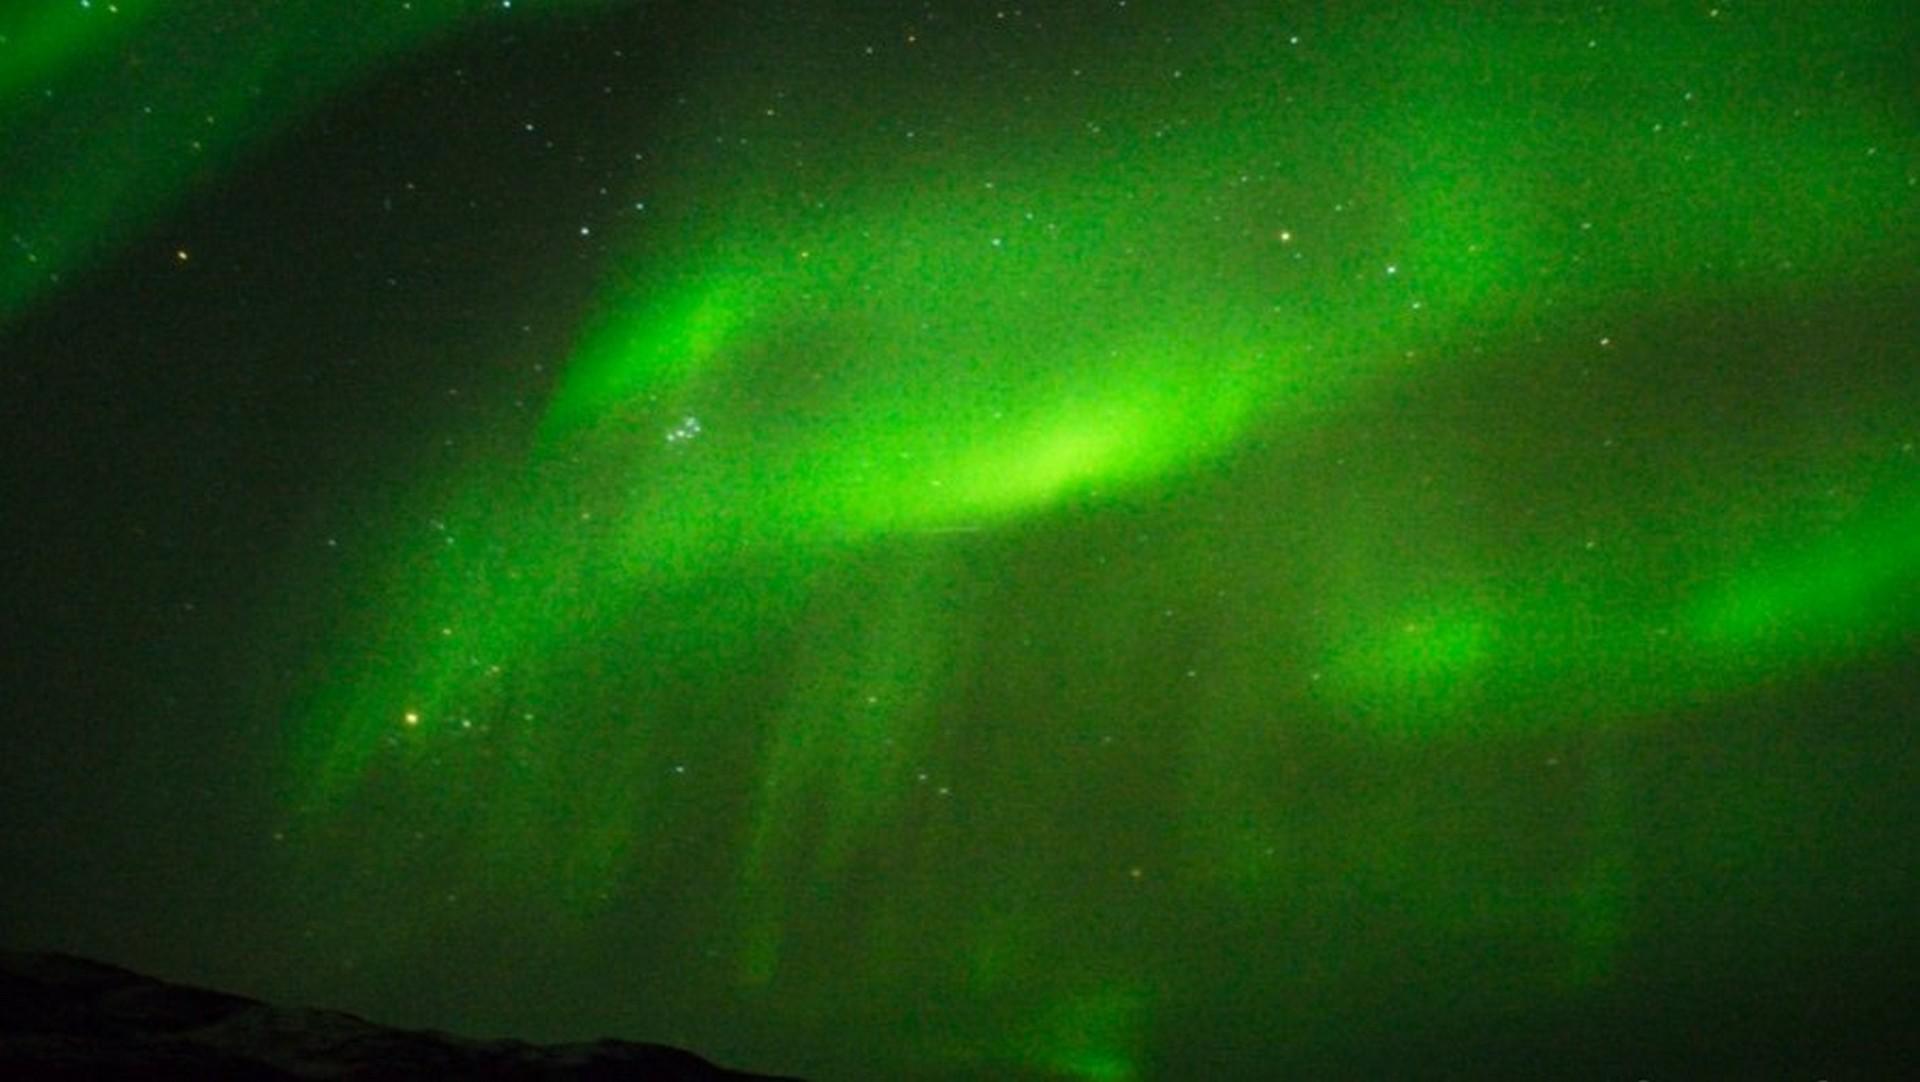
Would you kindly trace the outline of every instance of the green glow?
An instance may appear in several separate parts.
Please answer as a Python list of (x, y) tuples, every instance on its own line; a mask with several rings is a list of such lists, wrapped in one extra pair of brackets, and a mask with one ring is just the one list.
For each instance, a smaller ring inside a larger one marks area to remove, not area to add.
[[(1605, 558), (1514, 566), (1511, 556), (1471, 572), (1470, 578), (1500, 583), (1501, 600), (1460, 599), (1411, 607), (1398, 616), (1368, 616), (1352, 631), (1330, 640), (1326, 662), (1331, 693), (1388, 726), (1417, 725), (1434, 734), (1469, 724), (1478, 732), (1560, 722), (1571, 713), (1591, 721), (1665, 710), (1705, 692), (1725, 693), (1785, 673), (1808, 673), (1835, 659), (1861, 657), (1900, 641), (1913, 630), (1910, 600), (1920, 571), (1920, 493), (1909, 478), (1910, 451), (1850, 473), (1866, 491), (1836, 508), (1830, 494), (1771, 510), (1762, 526), (1777, 539), (1758, 545), (1682, 522), (1648, 518), (1632, 533), (1606, 543), (1637, 554), (1627, 568)], [(1693, 508), (1698, 521), (1733, 521), (1743, 507)], [(1703, 541), (1722, 551), (1705, 575), (1691, 565)], [(1594, 552), (1600, 545), (1565, 537), (1558, 548)], [(1802, 468), (1810, 489), (1834, 471)], [(1390, 575), (1368, 589), (1389, 590)]]
[[(1861, 75), (1844, 89), (1793, 64), (1797, 41), (1677, 12), (1626, 21), (1604, 51), (1550, 22), (1434, 9), (1400, 19), (1352, 19), (1303, 50), (1259, 14), (1199, 30), (1208, 63), (1115, 98), (1142, 75), (1127, 70), (1040, 111), (954, 94), (924, 142), (832, 113), (833, 86), (779, 138), (660, 135), (677, 170), (603, 291), (539, 420), (416, 482), (414, 499), (360, 539), (369, 551), (296, 713), (295, 807), (358, 838), (399, 807), (433, 824), (438, 846), (560, 927), (588, 927), (649, 890), (683, 829), (726, 865), (714, 952), (739, 987), (769, 998), (821, 982), (880, 1019), (929, 986), (965, 1002), (926, 1045), (1045, 1076), (1117, 1081), (1148, 1077), (1157, 1031), (1156, 955), (1129, 943), (1116, 881), (1165, 905), (1172, 938), (1218, 914), (1255, 939), (1274, 924), (1319, 935), (1304, 913), (1403, 899), (1408, 933), (1458, 945), (1513, 934), (1517, 960), (1475, 993), (1485, 1011), (1605, 983), (1638, 928), (1628, 795), (1597, 765), (1561, 812), (1583, 844), (1517, 869), (1485, 843), (1499, 817), (1431, 779), (1340, 819), (1292, 804), (1291, 741), (1354, 741), (1385, 763), (1629, 732), (1911, 641), (1920, 547), (1909, 420), (1915, 392), (1860, 377), (1808, 424), (1715, 424), (1607, 384), (1635, 374), (1683, 400), (1673, 368), (1701, 364), (1698, 384), (1756, 386), (1787, 351), (1760, 344), (1717, 371), (1662, 336), (1698, 314), (1760, 313), (1912, 283), (1916, 138), (1910, 99), (1885, 94), (1886, 58), (1847, 35), (1899, 26), (1893, 8), (1839, 21)], [(1286, 940), (1217, 963), (1269, 994), (1337, 999), (1366, 984), (1376, 944), (1294, 971)], [(1108, 854), (1075, 829), (1161, 799), (1100, 753), (1163, 739), (1179, 793), (1117, 828)], [(1518, 416), (1541, 403), (1642, 436), (1631, 470)], [(683, 767), (715, 759), (748, 776), (735, 792), (682, 796)], [(755, 86), (714, 91), (717, 115), (766, 115)], [(1084, 760), (1123, 778), (1066, 812)], [(1125, 849), (1163, 829), (1180, 839), (1157, 865)], [(362, 864), (404, 867), (414, 848), (375, 841)], [(103, 194), (75, 235), (94, 235), (122, 210)], [(928, 855), (944, 843), (969, 855), (956, 872)]]
[[(63, 0), (33, 0), (0, 17), (0, 133), (9, 143), (9, 166), (0, 177), (0, 204), (9, 207), (7, 250), (0, 257), (0, 327), (19, 315), (28, 304), (119, 245), (138, 239), (141, 230), (191, 188), (204, 185), (355, 81), (451, 32), (494, 18), (534, 26), (560, 12), (608, 0), (547, 0), (522, 12), (457, 0), (430, 0), (362, 5), (346, 16), (334, 0), (295, 0), (277, 5), (272, 18), (258, 17), (223, 0), (101, 0), (86, 7)], [(174, 245), (157, 246), (156, 262), (174, 258)]]
[(1347, 692), (1357, 698), (1373, 693), (1392, 700), (1399, 716), (1441, 723), (1456, 722), (1460, 711), (1476, 703), (1475, 684), (1495, 658), (1491, 649), (1492, 632), (1487, 621), (1479, 615), (1443, 612), (1412, 615), (1373, 639), (1335, 653), (1331, 662), (1336, 686), (1365, 681), (1366, 690), (1354, 689)]
[(1853, 654), (1911, 631), (1907, 604), (1920, 584), (1920, 489), (1910, 483), (1874, 494), (1857, 513), (1805, 540), (1795, 538), (1757, 553), (1754, 566), (1696, 603), (1687, 615), (1691, 631), (1710, 648), (1757, 671), (1776, 669), (1783, 661), (1796, 665)]
[(571, 434), (575, 428), (623, 416), (637, 403), (657, 403), (660, 394), (674, 392), (708, 366), (752, 319), (751, 286), (742, 280), (718, 280), (664, 291), (664, 301), (630, 301), (634, 309), (648, 313), (644, 318), (623, 317), (613, 330), (603, 333), (595, 348), (574, 359), (566, 390), (551, 403), (547, 412), (547, 433), (553, 440)]
[(49, 3), (15, 6), (0, 14), (0, 98), (0, 102), (15, 109), (19, 107), (8, 100), (32, 90), (35, 84), (61, 69), (73, 65), (131, 33), (155, 7), (151, 0), (128, 0), (109, 4), (104, 1), (96, 7), (74, 3)]
[(1067, 1078), (1092, 1082), (1131, 1082), (1138, 1077), (1133, 1050), (1140, 1038), (1141, 1021), (1147, 1005), (1137, 991), (1117, 988), (1068, 998), (1059, 1003), (1043, 1020), (1035, 1036), (1033, 1061)]

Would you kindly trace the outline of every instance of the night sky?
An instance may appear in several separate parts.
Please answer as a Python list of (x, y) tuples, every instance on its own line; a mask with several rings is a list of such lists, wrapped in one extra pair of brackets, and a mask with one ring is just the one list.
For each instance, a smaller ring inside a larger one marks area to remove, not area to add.
[(876, 2), (25, 0), (0, 11), (0, 942), (80, 952), (172, 978), (470, 1035), (672, 1042), (731, 1066), (834, 1080), (1480, 1077), (1891, 1078), (1919, 954), (1920, 748), (1920, 25), (1910, 3)]

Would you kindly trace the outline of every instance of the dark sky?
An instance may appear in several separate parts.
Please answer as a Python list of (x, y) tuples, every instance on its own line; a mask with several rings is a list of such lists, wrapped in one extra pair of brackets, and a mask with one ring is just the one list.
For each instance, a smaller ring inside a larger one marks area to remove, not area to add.
[(1360, 1077), (1889, 1078), (1914, 1050), (1894, 1037), (1911, 1005), (1920, 619), (1920, 115), (1904, 4), (675, 3), (45, 2), (0, 14), (0, 514), (8, 551), (0, 583), (0, 942), (80, 952), (177, 979), (467, 1034), (673, 1042), (732, 1066), (832, 1080)]

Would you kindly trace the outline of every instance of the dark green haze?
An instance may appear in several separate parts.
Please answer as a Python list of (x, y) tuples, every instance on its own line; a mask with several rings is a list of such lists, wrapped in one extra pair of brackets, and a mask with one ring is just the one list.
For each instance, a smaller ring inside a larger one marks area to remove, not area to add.
[(205, 981), (460, 1032), (666, 1040), (736, 1066), (829, 1079), (1049, 1079), (1847, 1076), (1883, 1063), (1913, 951), (1914, 712), (1920, 637), (1920, 136), (1913, 14), (1902, 4), (661, 3), (107, 3), (29, 5), (0, 32), (0, 126), (19, 150), (1, 179), (0, 361), (11, 384), (8, 509), (18, 610), (5, 779), (22, 813), (0, 852), (6, 933)]

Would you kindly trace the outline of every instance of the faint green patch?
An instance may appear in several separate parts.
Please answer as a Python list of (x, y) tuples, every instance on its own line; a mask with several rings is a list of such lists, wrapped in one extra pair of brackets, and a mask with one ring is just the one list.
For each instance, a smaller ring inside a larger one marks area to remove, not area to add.
[(1804, 662), (1869, 646), (1913, 624), (1913, 600), (1920, 595), (1920, 498), (1909, 492), (1890, 492), (1873, 505), (1813, 538), (1784, 539), (1756, 554), (1752, 567), (1701, 599), (1687, 614), (1686, 623), (1702, 646), (1735, 665), (1769, 666), (1787, 661)]
[(1149, 1004), (1138, 988), (1118, 986), (1070, 996), (1048, 1008), (1025, 1044), (1024, 1060), (1034, 1066), (1085, 1082), (1129, 1082), (1138, 1077), (1138, 1060)]
[(1364, 709), (1415, 731), (1449, 723), (1482, 698), (1495, 658), (1495, 620), (1485, 611), (1443, 608), (1420, 610), (1361, 629), (1335, 650), (1325, 666), (1330, 681)]
[(633, 403), (661, 405), (662, 396), (669, 400), (743, 334), (756, 315), (755, 289), (740, 277), (717, 275), (667, 289), (616, 314), (569, 365), (566, 377), (548, 406), (542, 434), (549, 441), (562, 439), (585, 426), (631, 415)]

